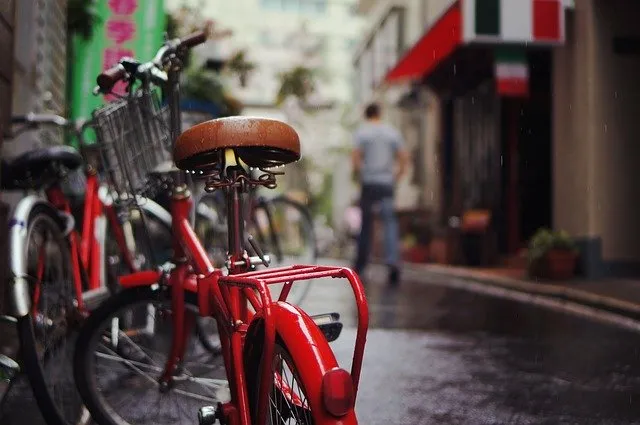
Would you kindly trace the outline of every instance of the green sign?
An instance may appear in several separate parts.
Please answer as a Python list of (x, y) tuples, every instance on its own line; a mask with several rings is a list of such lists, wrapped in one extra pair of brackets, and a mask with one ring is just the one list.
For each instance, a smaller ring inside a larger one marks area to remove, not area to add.
[[(93, 30), (92, 38), (87, 41), (77, 37), (73, 40), (74, 57), (71, 63), (72, 70), (71, 85), (70, 114), (72, 119), (90, 118), (92, 111), (111, 99), (111, 96), (93, 96), (92, 91), (96, 85), (96, 78), (100, 72), (113, 66), (123, 57), (130, 56), (142, 61), (150, 60), (162, 43), (165, 26), (164, 0), (94, 0), (99, 19)], [(124, 87), (122, 83), (113, 90), (117, 93), (124, 94)]]

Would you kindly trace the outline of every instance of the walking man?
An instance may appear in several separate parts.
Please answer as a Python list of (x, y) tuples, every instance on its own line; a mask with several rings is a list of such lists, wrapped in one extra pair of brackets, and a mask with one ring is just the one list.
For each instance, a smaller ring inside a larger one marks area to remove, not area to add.
[(395, 182), (405, 173), (408, 162), (408, 154), (401, 135), (397, 129), (381, 121), (381, 112), (378, 104), (372, 103), (365, 110), (365, 121), (356, 131), (354, 137), (354, 148), (352, 154), (353, 168), (361, 183), (361, 195), (360, 199), (361, 215), (361, 228), (358, 244), (357, 256), (354, 268), (357, 273), (361, 273), (368, 263), (372, 241), (374, 207), (379, 206), (380, 215), (383, 222), (385, 262), (388, 267), (388, 283), (396, 286), (399, 282), (399, 263), (400, 259), (398, 223), (394, 208), (394, 190)]

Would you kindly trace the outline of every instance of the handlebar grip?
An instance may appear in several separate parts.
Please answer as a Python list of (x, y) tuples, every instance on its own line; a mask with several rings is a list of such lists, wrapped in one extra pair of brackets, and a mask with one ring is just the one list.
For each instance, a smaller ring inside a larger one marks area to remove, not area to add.
[(28, 118), (25, 116), (12, 116), (11, 119), (11, 124), (23, 124), (29, 122)]
[(105, 71), (98, 75), (97, 79), (97, 83), (99, 87), (101, 92), (110, 92), (113, 87), (118, 82), (126, 77), (126, 71), (124, 67), (120, 64), (119, 64)]
[(199, 31), (194, 33), (193, 33), (184, 37), (180, 39), (180, 46), (182, 47), (191, 48), (203, 43), (207, 40), (207, 34), (203, 31)]

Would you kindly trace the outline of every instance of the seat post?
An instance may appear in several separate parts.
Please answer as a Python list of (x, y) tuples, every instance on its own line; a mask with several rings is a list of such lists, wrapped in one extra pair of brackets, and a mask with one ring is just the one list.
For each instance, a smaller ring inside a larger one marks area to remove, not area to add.
[(242, 196), (244, 186), (238, 176), (245, 174), (245, 170), (239, 166), (232, 166), (227, 168), (228, 178), (235, 183), (225, 188), (225, 193), (229, 215), (228, 220), (228, 238), (229, 254), (233, 261), (241, 259), (244, 254), (244, 245), (243, 241), (244, 229), (244, 220), (242, 200)]

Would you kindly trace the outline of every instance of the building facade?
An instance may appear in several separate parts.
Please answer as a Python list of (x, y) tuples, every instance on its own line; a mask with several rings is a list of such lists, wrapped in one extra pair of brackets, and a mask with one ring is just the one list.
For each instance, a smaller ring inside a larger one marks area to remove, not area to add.
[(640, 34), (633, 18), (640, 10), (640, 3), (623, 1), (600, 2), (596, 0), (553, 0), (491, 1), (477, 0), (425, 1), (422, 5), (423, 30), (376, 86), (377, 92), (389, 91), (389, 87), (406, 89), (409, 84), (429, 92), (427, 130), (431, 137), (422, 137), (423, 151), (434, 151), (438, 196), (436, 222), (445, 227), (455, 218), (472, 209), (483, 209), (491, 212), (497, 254), (515, 255), (540, 227), (569, 231), (581, 246), (580, 272), (588, 277), (636, 275), (640, 273), (640, 244), (636, 239), (637, 191), (632, 179), (637, 147), (633, 140), (639, 124), (634, 115), (634, 101), (640, 93), (636, 74), (640, 65)]
[[(66, 75), (66, 0), (3, 0), (0, 5), (0, 55), (3, 59), (0, 65), (0, 155), (4, 159), (10, 158), (46, 143), (62, 143), (62, 133), (50, 130), (23, 133), (19, 138), (8, 139), (11, 116), (22, 115), (32, 112), (39, 113), (48, 112), (65, 115), (66, 107), (65, 95)], [(23, 193), (4, 192), (0, 194), (0, 220), (6, 224), (11, 210), (22, 197)], [(6, 256), (6, 232), (0, 232), (0, 255)], [(4, 294), (0, 292), (0, 311), (3, 311)], [(0, 280), (6, 271), (0, 268)]]
[[(472, 210), (486, 210), (491, 218), (492, 254), (516, 254), (539, 227), (551, 226), (551, 90), (551, 50), (564, 44), (564, 6), (561, 1), (538, 0), (508, 1), (459, 0), (455, 1), (426, 1), (423, 33), (385, 76), (385, 83), (389, 85), (412, 83), (429, 88), (432, 100), (430, 104), (437, 118), (432, 121), (436, 135), (433, 140), (425, 140), (425, 151), (431, 151), (433, 160), (430, 165), (437, 170), (433, 192), (439, 194), (433, 226), (447, 229), (453, 218), (460, 217)], [(457, 243), (449, 237), (447, 243), (453, 246)], [(458, 261), (455, 254), (449, 261)]]
[(566, 44), (553, 50), (553, 148), (552, 152), (553, 172), (553, 222), (556, 227), (565, 229), (578, 238), (582, 248), (582, 269), (588, 276), (637, 276), (640, 272), (640, 242), (636, 236), (640, 228), (637, 217), (640, 212), (639, 190), (634, 180), (640, 149), (636, 141), (640, 123), (636, 116), (637, 107), (640, 96), (640, 82), (637, 77), (640, 66), (640, 31), (634, 19), (640, 12), (640, 3), (618, 0), (604, 2), (593, 0), (575, 0), (574, 9), (568, 12), (566, 25), (567, 37)]

